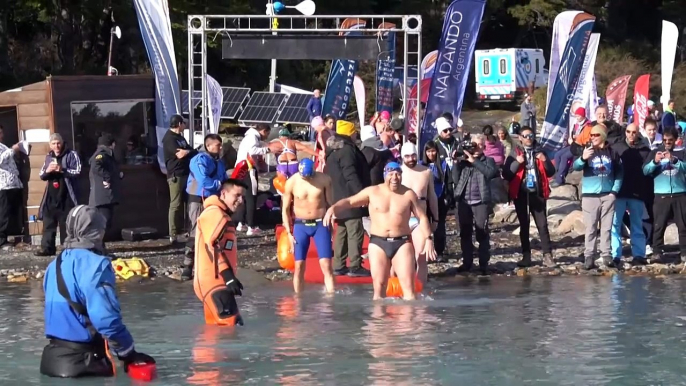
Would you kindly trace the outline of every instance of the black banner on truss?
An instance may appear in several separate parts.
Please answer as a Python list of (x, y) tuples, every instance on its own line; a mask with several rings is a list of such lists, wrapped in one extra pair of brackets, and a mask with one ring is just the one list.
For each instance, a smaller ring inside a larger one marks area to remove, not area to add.
[(254, 35), (244, 34), (236, 34), (224, 38), (222, 44), (222, 59), (270, 59), (293, 60), (324, 60), (339, 59), (362, 60), (376, 60), (381, 52), (379, 48), (386, 46), (375, 36), (304, 35), (306, 34), (295, 35), (281, 34), (277, 35), (265, 34)]

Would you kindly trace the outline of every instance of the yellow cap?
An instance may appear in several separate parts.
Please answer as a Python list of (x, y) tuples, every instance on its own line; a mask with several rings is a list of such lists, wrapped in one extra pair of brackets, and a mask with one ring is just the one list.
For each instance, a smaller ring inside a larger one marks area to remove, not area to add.
[(340, 135), (352, 136), (356, 131), (356, 130), (353, 123), (346, 121), (342, 120), (338, 120), (336, 124), (336, 133)]

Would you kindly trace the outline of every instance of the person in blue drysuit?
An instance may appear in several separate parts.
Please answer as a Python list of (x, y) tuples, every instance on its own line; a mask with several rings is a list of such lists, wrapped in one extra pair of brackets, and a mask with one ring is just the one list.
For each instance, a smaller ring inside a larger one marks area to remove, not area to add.
[(107, 346), (123, 363), (126, 372), (132, 363), (156, 363), (153, 358), (134, 349), (134, 341), (122, 320), (121, 311), (115, 288), (115, 274), (110, 260), (102, 255), (104, 247), (103, 240), (107, 220), (93, 207), (81, 205), (70, 210), (66, 223), (67, 236), (65, 240), (64, 250), (47, 268), (44, 281), (45, 301), (45, 333), (50, 342), (43, 350), (39, 372), (50, 377), (71, 378), (89, 376), (109, 377), (114, 375), (114, 366), (107, 352)]

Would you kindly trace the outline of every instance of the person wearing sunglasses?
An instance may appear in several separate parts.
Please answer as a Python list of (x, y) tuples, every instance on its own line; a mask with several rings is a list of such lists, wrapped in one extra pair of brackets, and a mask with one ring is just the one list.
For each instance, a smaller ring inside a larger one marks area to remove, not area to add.
[(676, 148), (676, 141), (678, 137), (678, 129), (671, 127), (665, 127), (663, 133), (663, 144), (651, 152), (643, 167), (643, 173), (653, 179), (655, 196), (653, 206), (654, 222), (652, 246), (654, 251), (651, 262), (661, 261), (664, 243), (664, 235), (668, 222), (675, 221), (679, 234), (680, 258), (682, 262), (686, 261), (686, 171), (685, 152), (683, 148)]
[(623, 177), (623, 171), (621, 161), (617, 153), (608, 146), (606, 128), (600, 124), (591, 129), (590, 136), (590, 142), (583, 152), (582, 156), (572, 163), (574, 171), (583, 171), (582, 182), (582, 209), (586, 226), (584, 259), (584, 269), (589, 270), (593, 268), (596, 253), (598, 249), (598, 228), (600, 228), (600, 254), (605, 265), (612, 266), (611, 249), (611, 231), (613, 220), (616, 197), (622, 185)]
[(612, 251), (613, 265), (621, 269), (622, 264), (622, 237), (621, 233), (624, 215), (628, 209), (629, 219), (633, 265), (646, 265), (646, 235), (643, 230), (644, 202), (652, 189), (652, 181), (643, 174), (642, 169), (644, 164), (650, 153), (650, 149), (640, 136), (638, 126), (632, 123), (625, 128), (625, 140), (611, 146), (620, 158), (624, 172), (624, 178), (615, 203), (615, 211), (612, 228)]
[(531, 250), (529, 233), (530, 215), (532, 215), (540, 236), (543, 255), (543, 262), (545, 266), (551, 267), (555, 265), (553, 258), (547, 219), (547, 200), (550, 194), (550, 189), (548, 181), (555, 173), (555, 167), (536, 141), (533, 129), (527, 126), (521, 128), (519, 139), (523, 148), (513, 148), (513, 154), (507, 157), (503, 170), (503, 176), (509, 183), (509, 199), (513, 201), (520, 226), (520, 236), (523, 258), (518, 263), (518, 267), (531, 267)]

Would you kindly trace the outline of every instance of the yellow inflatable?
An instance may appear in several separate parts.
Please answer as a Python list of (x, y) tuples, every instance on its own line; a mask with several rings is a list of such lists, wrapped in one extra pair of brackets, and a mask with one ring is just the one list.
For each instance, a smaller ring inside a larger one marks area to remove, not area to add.
[(142, 259), (133, 257), (125, 259), (121, 258), (112, 261), (113, 268), (117, 277), (122, 279), (127, 280), (134, 276), (149, 277), (149, 267), (147, 263)]

